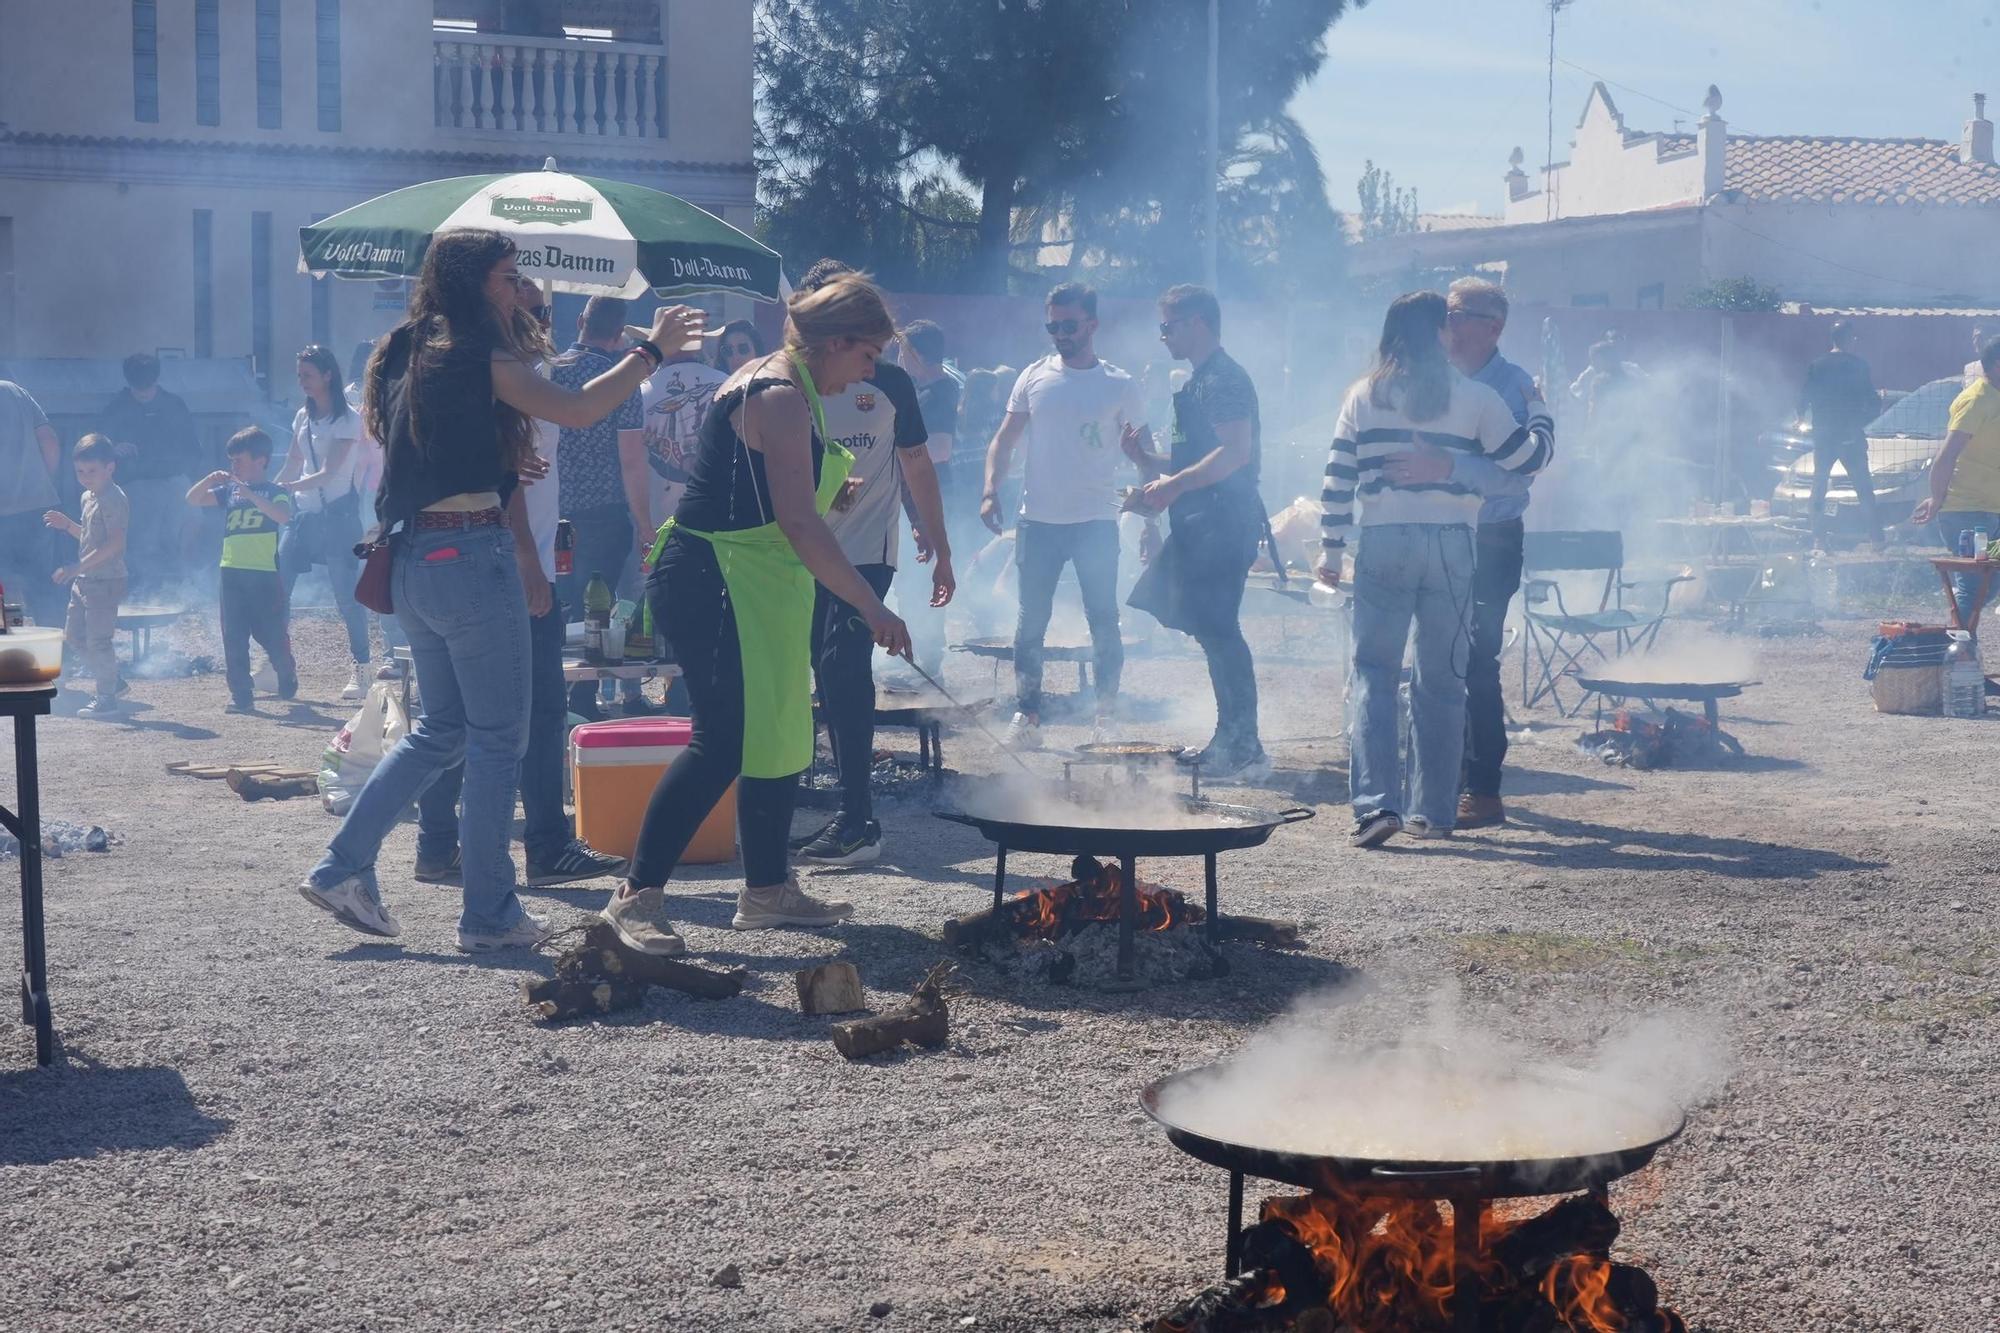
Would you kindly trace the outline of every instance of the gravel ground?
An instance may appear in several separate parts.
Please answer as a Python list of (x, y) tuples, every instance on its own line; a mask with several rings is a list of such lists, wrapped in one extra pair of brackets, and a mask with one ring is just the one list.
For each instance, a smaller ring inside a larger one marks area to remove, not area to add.
[[(1612, 1192), (1627, 1224), (1619, 1253), (1648, 1264), (1694, 1328), (1973, 1331), (2000, 1325), (2000, 1247), (1984, 1222), (2000, 1205), (2000, 944), (1993, 873), (2000, 847), (1983, 787), (2000, 724), (1875, 715), (1859, 677), (1871, 624), (1766, 646), (1761, 686), (1725, 708), (1751, 759), (1722, 771), (1611, 770), (1575, 752), (1576, 724), (1537, 713), (1510, 773), (1511, 827), (1369, 854), (1347, 848), (1338, 672), (1309, 640), (1263, 651), (1266, 724), (1281, 771), (1258, 798), (1320, 805), (1321, 817), (1223, 861), (1224, 907), (1306, 921), (1305, 948), (1285, 954), (1232, 944), (1230, 978), (1123, 995), (1058, 988), (971, 967), (948, 1049), (848, 1065), (796, 1008), (789, 973), (806, 962), (851, 958), (877, 1004), (893, 1003), (941, 954), (939, 923), (978, 904), (992, 861), (978, 836), (906, 805), (885, 810), (886, 863), (818, 882), (858, 902), (856, 924), (831, 932), (729, 933), (729, 871), (695, 873), (677, 899), (697, 954), (753, 973), (750, 992), (718, 1003), (660, 991), (638, 1012), (554, 1030), (529, 1021), (515, 987), (540, 958), (465, 959), (451, 949), (457, 894), (410, 883), (411, 826), (385, 846), (382, 879), (407, 933), (394, 947), (346, 933), (290, 891), (335, 826), (312, 800), (245, 805), (222, 784), (166, 775), (172, 759), (312, 762), (342, 717), (337, 667), (309, 668), (300, 705), (260, 719), (223, 716), (220, 677), (138, 682), (126, 724), (57, 717), (43, 731), (44, 814), (119, 835), (110, 855), (67, 857), (47, 868), (52, 991), (64, 1062), (38, 1072), (23, 1030), (0, 1077), (0, 1221), (17, 1242), (0, 1271), (0, 1327), (27, 1330), (1130, 1329), (1221, 1274), (1224, 1177), (1172, 1150), (1136, 1106), (1145, 1082), (1226, 1052), (1304, 995), (1357, 974), (1446, 978), (1532, 1039), (1573, 1044), (1660, 1006), (1690, 1009), (1734, 1046), (1736, 1073), (1647, 1172)], [(1127, 692), (1142, 705), (1202, 683), (1195, 658), (1135, 661)], [(588, 890), (539, 894), (534, 905), (573, 920), (604, 899)], [(974, 734), (960, 734), (949, 757), (975, 774), (1000, 762)], [(300, 626), (302, 657), (339, 661), (332, 624)], [(1147, 877), (1198, 893), (1199, 867), (1156, 862)], [(984, 688), (986, 667), (953, 657), (953, 680)], [(212, 635), (190, 627), (172, 646), (212, 654)], [(1022, 857), (1021, 873), (1058, 873), (1057, 858)]]

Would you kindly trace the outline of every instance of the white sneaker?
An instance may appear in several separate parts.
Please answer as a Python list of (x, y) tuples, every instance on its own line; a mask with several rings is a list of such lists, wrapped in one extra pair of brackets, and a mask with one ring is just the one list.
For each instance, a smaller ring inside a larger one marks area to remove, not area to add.
[(817, 927), (837, 924), (853, 914), (852, 904), (844, 901), (817, 899), (801, 891), (795, 876), (789, 876), (784, 883), (752, 890), (746, 886), (739, 894), (738, 908), (732, 920), (733, 929), (746, 931), (783, 926)]
[(346, 700), (358, 700), (366, 694), (367, 687), (362, 678), (364, 667), (358, 663), (351, 670), (348, 681), (341, 691), (341, 699)]
[(1452, 836), (1452, 829), (1435, 825), (1422, 815), (1411, 815), (1404, 818), (1402, 832), (1411, 838), (1428, 840), (1447, 839)]
[(363, 933), (388, 938), (400, 936), (400, 924), (382, 903), (371, 873), (349, 877), (326, 889), (316, 886), (310, 876), (299, 884), (298, 892), (306, 901), (330, 913), (343, 924)]
[(1002, 736), (1003, 743), (1010, 749), (1020, 751), (1035, 751), (1042, 748), (1039, 721), (1017, 711)]
[(496, 932), (470, 932), (461, 927), (457, 931), (456, 946), (461, 952), (480, 953), (519, 947), (532, 947), (540, 944), (553, 933), (547, 917), (525, 913), (521, 920), (507, 930)]

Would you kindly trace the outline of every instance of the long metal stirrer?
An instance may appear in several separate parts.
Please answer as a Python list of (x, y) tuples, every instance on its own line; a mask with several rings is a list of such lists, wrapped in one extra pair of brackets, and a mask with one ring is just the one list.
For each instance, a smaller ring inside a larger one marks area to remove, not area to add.
[(997, 748), (1026, 773), (1035, 777), (1034, 771), (1009, 747), (980, 721), (975, 711), (952, 695), (937, 679), (915, 662), (912, 654), (906, 653), (901, 655), (908, 665), (951, 704), (956, 708)]

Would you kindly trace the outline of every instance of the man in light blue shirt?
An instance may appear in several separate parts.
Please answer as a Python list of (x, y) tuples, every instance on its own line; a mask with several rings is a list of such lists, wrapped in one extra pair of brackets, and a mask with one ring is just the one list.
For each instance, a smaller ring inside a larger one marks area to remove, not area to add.
[[(1484, 495), (1476, 538), (1471, 636), (1467, 676), (1467, 738), (1457, 830), (1499, 825), (1506, 818), (1500, 792), (1507, 739), (1499, 669), (1507, 611), (1522, 576), (1525, 513), (1533, 478), (1511, 473), (1480, 456), (1435, 450), (1397, 456), (1384, 464), (1391, 480), (1400, 485), (1453, 478), (1476, 487)], [(1522, 425), (1542, 396), (1532, 376), (1497, 352), (1509, 309), (1504, 291), (1495, 283), (1464, 277), (1453, 283), (1447, 294), (1449, 357), (1459, 372), (1496, 390)]]

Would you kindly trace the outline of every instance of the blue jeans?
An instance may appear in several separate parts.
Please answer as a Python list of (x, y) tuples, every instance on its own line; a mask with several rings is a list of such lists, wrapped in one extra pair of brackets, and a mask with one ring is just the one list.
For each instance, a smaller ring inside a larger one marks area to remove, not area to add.
[[(1398, 524), (1361, 527), (1353, 582), (1353, 664), (1348, 690), (1351, 801), (1357, 819), (1383, 810), (1419, 816), (1445, 831), (1454, 826), (1464, 744), (1474, 551), (1473, 529), (1465, 525)], [(1411, 743), (1407, 805), (1399, 745), (1399, 688), (1405, 650), (1415, 621)]]
[(409, 636), (422, 708), (412, 728), (373, 771), (312, 875), (313, 883), (326, 888), (351, 875), (372, 876), (381, 843), (404, 813), (445, 770), (464, 762), (460, 826), (464, 886), (461, 930), (498, 932), (512, 927), (525, 913), (515, 892), (515, 870), (508, 851), (518, 768), (527, 739), (529, 707), (529, 621), (511, 534), (504, 526), (408, 531), (398, 537), (391, 584), (400, 622)]
[[(519, 769), (520, 800), (524, 816), (523, 843), (529, 867), (545, 866), (559, 857), (572, 839), (572, 826), (564, 805), (564, 768), (567, 733), (567, 696), (562, 664), (565, 616), (559, 600), (546, 615), (529, 618), (530, 701), (526, 748)], [(458, 808), (463, 780), (462, 765), (442, 774), (419, 798), (418, 858), (427, 863), (448, 864), (459, 845), (460, 822)]]
[(1042, 707), (1043, 653), (1056, 590), (1065, 563), (1073, 563), (1092, 642), (1098, 712), (1106, 712), (1118, 695), (1123, 660), (1117, 585), (1119, 550), (1116, 520), (1106, 519), (1067, 524), (1053, 524), (1022, 520), (1017, 527), (1016, 564), (1019, 582), (1019, 609), (1015, 640), (1015, 670), (1019, 711), (1037, 717)]
[(288, 604), (298, 577), (314, 564), (324, 565), (335, 605), (347, 633), (351, 663), (361, 667), (370, 663), (369, 612), (353, 598), (361, 566), (352, 549), (362, 538), (357, 501), (351, 496), (321, 512), (300, 515), (281, 532), (278, 564)]
[[(2000, 538), (2000, 514), (1975, 511), (1954, 511), (1939, 514), (1935, 520), (1941, 543), (1948, 554), (1957, 554), (1959, 533), (1984, 528), (1991, 539)], [(1952, 579), (1955, 600), (1969, 619), (1975, 611), (1974, 600), (1978, 593), (1979, 579), (1974, 575), (1953, 574)], [(1990, 604), (2000, 592), (2000, 576), (1989, 581), (1985, 603)]]

